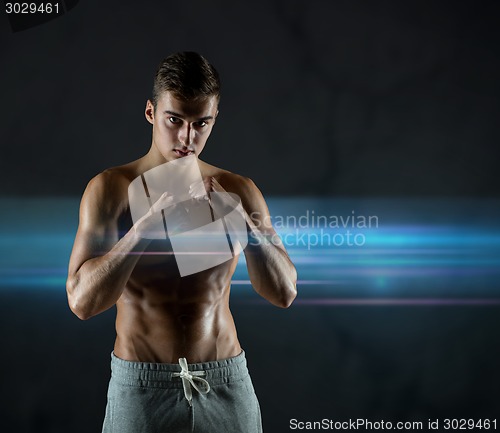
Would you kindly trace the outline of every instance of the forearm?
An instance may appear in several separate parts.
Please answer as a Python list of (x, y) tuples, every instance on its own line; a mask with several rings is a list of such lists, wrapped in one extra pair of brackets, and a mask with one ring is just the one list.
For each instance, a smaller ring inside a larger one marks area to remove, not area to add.
[(94, 316), (110, 308), (118, 301), (131, 274), (140, 256), (150, 242), (150, 240), (140, 238), (132, 228), (124, 237), (120, 239), (110, 251), (104, 255), (86, 260), (74, 275), (68, 277), (67, 284), (67, 291), (70, 308), (80, 319), (84, 320)]
[(249, 241), (246, 250), (246, 255), (247, 265), (251, 282), (256, 291), (262, 296), (276, 306), (287, 308), (293, 301), (297, 294), (296, 285), (297, 275), (295, 267), (289, 258), (284, 248), (281, 248), (281, 242), (277, 237), (273, 239), (263, 233), (247, 218), (247, 225)]

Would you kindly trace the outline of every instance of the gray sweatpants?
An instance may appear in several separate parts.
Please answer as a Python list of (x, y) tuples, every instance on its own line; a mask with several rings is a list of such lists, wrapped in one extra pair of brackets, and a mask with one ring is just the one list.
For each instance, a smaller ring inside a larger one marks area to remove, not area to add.
[(262, 433), (260, 409), (248, 371), (244, 351), (238, 356), (222, 360), (188, 365), (183, 358), (178, 364), (131, 362), (117, 358), (113, 353), (111, 364), (112, 375), (109, 385), (106, 412), (102, 433), (182, 433), (186, 432), (207, 433)]

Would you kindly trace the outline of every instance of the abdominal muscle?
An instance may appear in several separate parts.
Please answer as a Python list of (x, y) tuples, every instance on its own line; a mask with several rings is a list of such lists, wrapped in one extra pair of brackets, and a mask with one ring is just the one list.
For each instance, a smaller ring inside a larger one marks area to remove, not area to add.
[(117, 304), (116, 330), (117, 334), (114, 350), (115, 356), (130, 361), (172, 363), (178, 363), (180, 358), (186, 358), (189, 364), (223, 359), (237, 356), (241, 351), (234, 322), (229, 307), (230, 280), (238, 261), (234, 259), (212, 269), (187, 277), (178, 276), (167, 278), (170, 266), (164, 262), (162, 268), (145, 266), (139, 262)]

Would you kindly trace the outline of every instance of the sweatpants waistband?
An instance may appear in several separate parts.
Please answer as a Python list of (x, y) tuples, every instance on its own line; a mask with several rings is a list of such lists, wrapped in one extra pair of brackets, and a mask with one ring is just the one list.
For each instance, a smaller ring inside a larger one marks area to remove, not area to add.
[[(123, 360), (119, 358), (111, 352), (111, 360), (112, 380), (122, 384), (122, 385), (159, 388), (183, 388), (183, 384), (179, 377), (182, 369), (180, 364), (140, 362)], [(244, 350), (238, 356), (220, 360), (200, 363), (188, 364), (188, 368), (190, 372), (204, 372), (203, 378), (212, 386), (234, 382), (245, 378), (249, 375)]]

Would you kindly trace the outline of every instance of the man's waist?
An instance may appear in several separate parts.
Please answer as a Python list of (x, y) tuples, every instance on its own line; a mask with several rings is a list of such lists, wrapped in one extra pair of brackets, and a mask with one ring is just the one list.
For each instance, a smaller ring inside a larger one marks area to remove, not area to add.
[[(112, 379), (123, 385), (130, 386), (161, 388), (182, 388), (182, 381), (179, 380), (179, 374), (182, 369), (179, 363), (163, 363), (130, 361), (119, 358), (112, 351), (111, 358)], [(188, 358), (188, 371), (203, 373), (203, 377), (211, 386), (238, 381), (248, 376), (248, 372), (244, 350), (236, 356), (218, 360), (195, 363), (190, 363)]]

